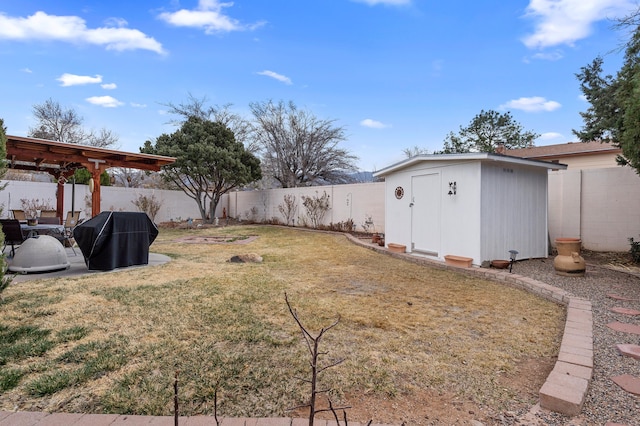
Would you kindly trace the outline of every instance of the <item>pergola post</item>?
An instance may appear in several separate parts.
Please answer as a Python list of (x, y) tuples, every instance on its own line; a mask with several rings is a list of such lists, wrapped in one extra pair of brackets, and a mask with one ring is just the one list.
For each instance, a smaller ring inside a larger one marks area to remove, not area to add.
[(99, 214), (101, 210), (100, 181), (100, 176), (106, 169), (105, 160), (101, 159), (95, 159), (89, 158), (88, 160), (93, 164), (87, 165), (87, 169), (91, 174), (91, 179), (89, 186), (91, 193), (91, 216), (93, 217)]
[(65, 219), (64, 214), (64, 193), (65, 185), (69, 176), (73, 175), (73, 171), (63, 171), (51, 174), (57, 179), (56, 200), (56, 215), (62, 225)]

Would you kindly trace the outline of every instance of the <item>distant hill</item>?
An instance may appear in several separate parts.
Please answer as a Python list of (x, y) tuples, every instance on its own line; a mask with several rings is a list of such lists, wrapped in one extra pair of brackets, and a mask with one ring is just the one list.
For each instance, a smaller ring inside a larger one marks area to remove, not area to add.
[(373, 172), (361, 171), (358, 172), (351, 175), (355, 182), (360, 183), (374, 182), (375, 181), (373, 177)]

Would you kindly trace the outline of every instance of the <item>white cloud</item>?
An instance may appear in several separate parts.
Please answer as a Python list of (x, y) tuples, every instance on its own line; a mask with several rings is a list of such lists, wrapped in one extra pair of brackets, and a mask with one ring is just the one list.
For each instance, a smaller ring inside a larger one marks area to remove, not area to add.
[(56, 79), (61, 82), (61, 86), (66, 87), (80, 85), (93, 84), (102, 83), (102, 75), (95, 75), (94, 77), (77, 75), (72, 74), (68, 73), (65, 73)]
[(394, 6), (407, 5), (411, 4), (412, 0), (353, 0), (353, 1), (366, 4), (372, 6), (378, 5), (378, 4)]
[(518, 99), (512, 100), (500, 106), (501, 109), (515, 109), (529, 112), (552, 111), (561, 107), (561, 104), (555, 101), (549, 101), (542, 97), (537, 96), (535, 97), (522, 97)]
[(562, 138), (563, 136), (562, 134), (555, 132), (548, 132), (540, 135), (538, 139), (544, 141), (554, 140)]
[(30, 69), (28, 68), (24, 68), (20, 71), (27, 73), (32, 73), (34, 72)]
[(106, 90), (113, 90), (117, 88), (117, 84), (115, 83), (104, 83), (106, 84), (102, 84), (101, 87)]
[(526, 10), (526, 16), (535, 21), (535, 29), (533, 33), (525, 37), (522, 41), (529, 48), (544, 48), (563, 44), (571, 45), (578, 40), (588, 37), (591, 33), (593, 24), (598, 21), (623, 16), (636, 9), (635, 0), (530, 0)]
[(112, 27), (118, 27), (120, 28), (125, 27), (129, 24), (128, 23), (125, 19), (122, 18), (113, 17), (109, 18), (104, 21), (107, 26)]
[(240, 31), (248, 29), (254, 29), (262, 25), (262, 22), (251, 25), (245, 25), (221, 12), (223, 8), (232, 6), (234, 3), (221, 3), (217, 0), (199, 0), (198, 5), (195, 10), (182, 9), (172, 13), (166, 12), (159, 14), (158, 18), (174, 26), (181, 27), (203, 28), (206, 34), (210, 34), (220, 32)]
[(293, 84), (290, 78), (272, 71), (266, 70), (259, 72), (256, 73), (259, 75), (267, 76), (275, 79), (284, 83), (288, 85), (292, 85)]
[(86, 98), (86, 101), (92, 104), (105, 107), (112, 108), (123, 105), (125, 104), (110, 96), (94, 96), (92, 97)]
[(143, 104), (131, 102), (130, 105), (135, 108), (145, 108), (148, 106), (145, 104)]
[(560, 50), (556, 50), (552, 52), (539, 52), (531, 56), (524, 59), (524, 63), (530, 63), (531, 59), (535, 60), (558, 61), (564, 57), (564, 53)]
[(108, 50), (124, 51), (129, 50), (149, 50), (161, 54), (165, 53), (160, 43), (138, 30), (108, 26), (94, 29), (87, 28), (85, 20), (76, 16), (63, 16), (49, 15), (41, 11), (25, 18), (19, 17), (10, 17), (0, 12), (0, 39), (27, 41), (34, 40), (59, 41), (77, 44), (85, 43), (103, 46)]
[(361, 126), (371, 128), (377, 129), (381, 129), (390, 127), (392, 126), (383, 123), (379, 121), (367, 118), (367, 119), (362, 120), (360, 123)]
[(578, 96), (578, 99), (584, 102), (588, 102), (586, 95), (582, 94)]

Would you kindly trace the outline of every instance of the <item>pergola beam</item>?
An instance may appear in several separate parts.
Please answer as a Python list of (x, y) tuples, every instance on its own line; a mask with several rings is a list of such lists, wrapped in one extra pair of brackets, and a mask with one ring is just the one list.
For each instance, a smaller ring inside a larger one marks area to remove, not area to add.
[(142, 170), (159, 171), (162, 166), (175, 162), (175, 158), (148, 154), (139, 154), (83, 145), (58, 142), (40, 139), (7, 135), (7, 158), (9, 162), (8, 166), (15, 169), (45, 171), (54, 176), (58, 182), (57, 201), (57, 214), (61, 221), (63, 217), (62, 209), (64, 198), (64, 180), (59, 178), (71, 176), (76, 169), (85, 168), (91, 172), (94, 183), (94, 192), (92, 196), (92, 217), (100, 213), (100, 186), (99, 175), (107, 169), (114, 167), (124, 167)]

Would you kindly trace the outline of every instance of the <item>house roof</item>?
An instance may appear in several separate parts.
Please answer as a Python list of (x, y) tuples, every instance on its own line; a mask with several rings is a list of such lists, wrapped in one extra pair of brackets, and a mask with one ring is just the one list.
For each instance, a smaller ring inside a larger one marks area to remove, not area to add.
[(489, 162), (495, 162), (524, 165), (549, 169), (565, 169), (568, 167), (564, 164), (528, 159), (492, 153), (461, 153), (459, 154), (443, 154), (421, 155), (415, 156), (389, 166), (374, 173), (374, 177), (383, 177), (397, 171), (422, 162), (440, 162), (449, 161), (470, 162), (474, 161)]
[(572, 156), (579, 156), (600, 154), (607, 153), (618, 154), (622, 150), (609, 143), (593, 142), (572, 142), (561, 144), (523, 148), (505, 150), (506, 155), (532, 159), (558, 158)]

